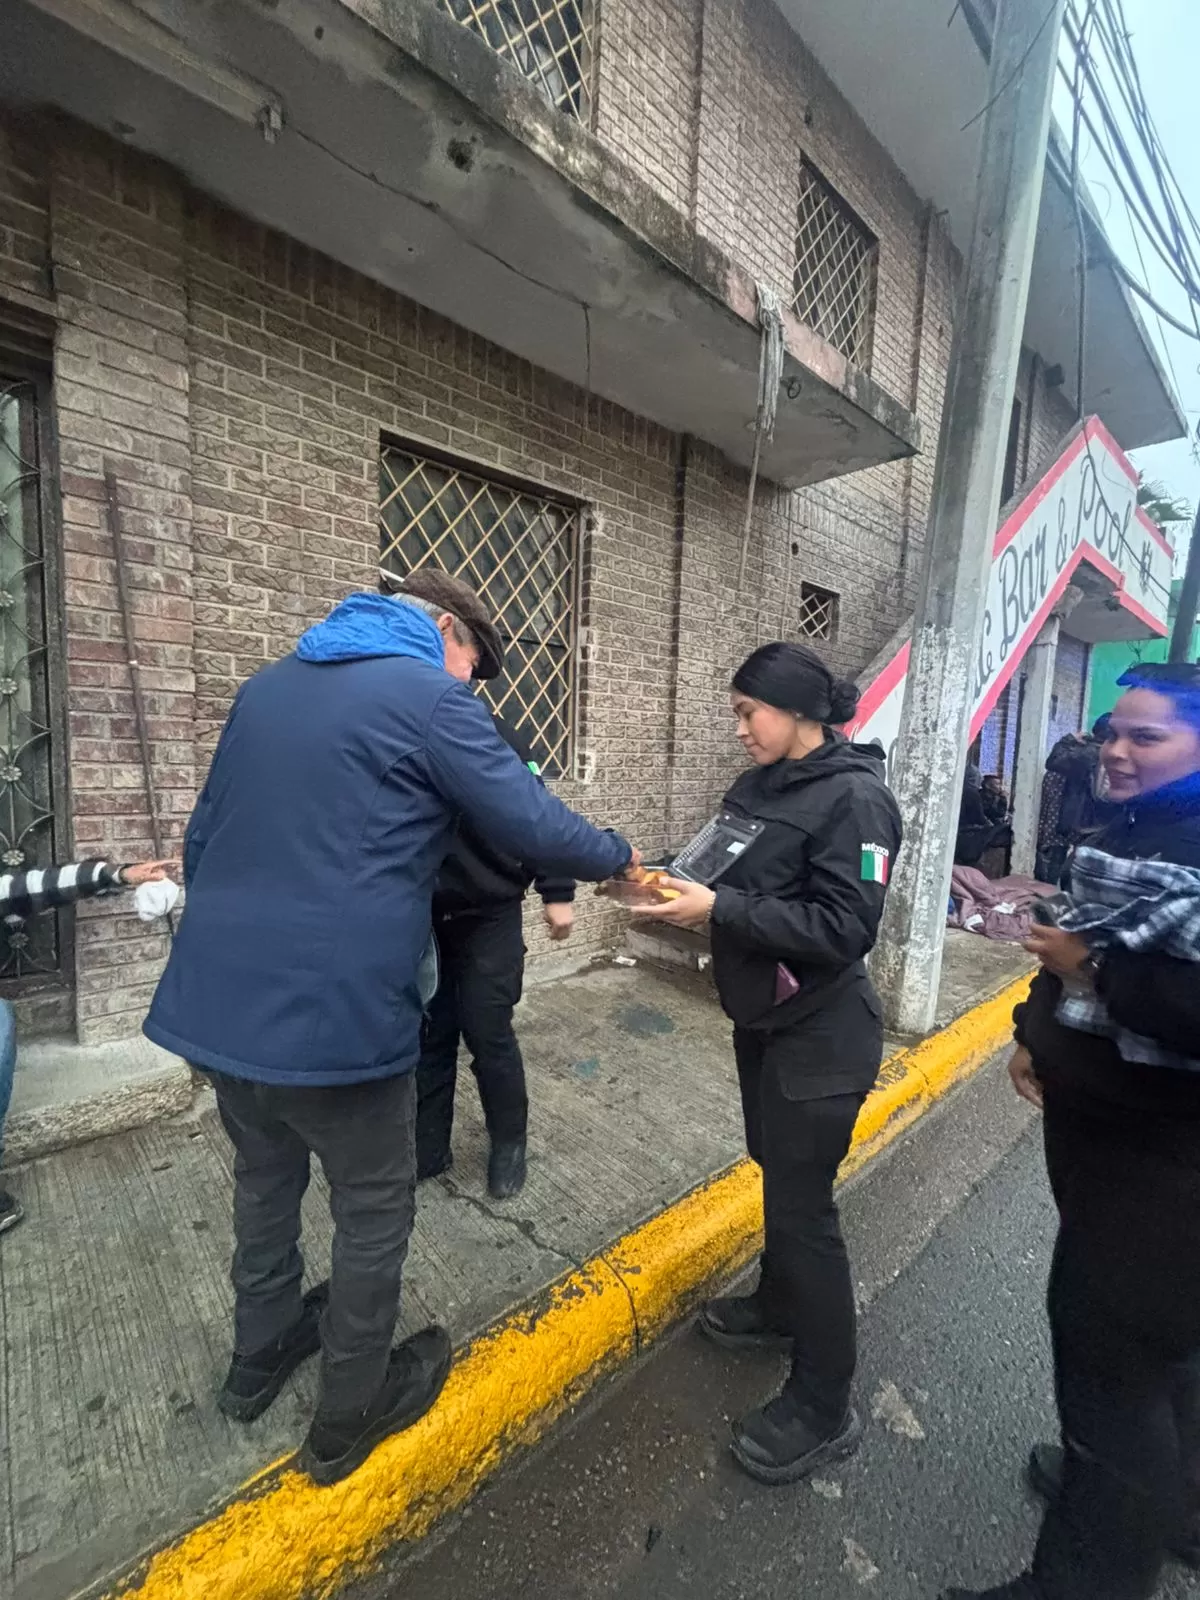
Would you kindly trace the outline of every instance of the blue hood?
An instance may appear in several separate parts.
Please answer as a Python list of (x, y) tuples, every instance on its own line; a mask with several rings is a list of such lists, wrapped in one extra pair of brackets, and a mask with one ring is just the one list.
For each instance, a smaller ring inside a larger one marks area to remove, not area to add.
[(405, 601), (378, 593), (358, 592), (339, 604), (324, 621), (313, 626), (302, 635), (295, 651), (301, 661), (327, 663), (393, 656), (411, 657), (441, 668), (446, 663), (442, 638), (434, 621), (419, 608)]

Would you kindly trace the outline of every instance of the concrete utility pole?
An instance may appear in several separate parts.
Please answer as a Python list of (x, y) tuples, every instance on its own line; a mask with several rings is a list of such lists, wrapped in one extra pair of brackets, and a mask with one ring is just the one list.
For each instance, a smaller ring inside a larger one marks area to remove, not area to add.
[(1033, 876), (1036, 861), (1042, 791), (1046, 754), (1046, 736), (1050, 718), (1055, 663), (1060, 627), (1059, 615), (1051, 615), (1025, 657), (1025, 682), (1018, 733), (1017, 757), (1012, 799), (1013, 823), (1012, 872)]
[(1192, 642), (1197, 614), (1200, 604), (1200, 502), (1198, 504), (1181, 587), (1178, 606), (1169, 643), (1168, 661), (1185, 662), (1192, 660)]
[(905, 1035), (923, 1034), (934, 1025), (952, 864), (971, 711), (975, 702), (979, 641), (1044, 175), (1053, 81), (1066, 0), (999, 0), (993, 36), (974, 225), (956, 328), (938, 454), (936, 477), (898, 746), (897, 793), (907, 833), (893, 878), (874, 970), (890, 1027)]

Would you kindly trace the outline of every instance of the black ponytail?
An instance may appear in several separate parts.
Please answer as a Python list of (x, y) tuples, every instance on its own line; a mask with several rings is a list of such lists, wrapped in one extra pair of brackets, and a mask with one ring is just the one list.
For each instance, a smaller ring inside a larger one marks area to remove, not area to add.
[(739, 668), (733, 678), (733, 688), (740, 693), (818, 723), (838, 725), (853, 718), (859, 699), (859, 690), (851, 680), (836, 677), (815, 651), (804, 645), (777, 640), (754, 651)]

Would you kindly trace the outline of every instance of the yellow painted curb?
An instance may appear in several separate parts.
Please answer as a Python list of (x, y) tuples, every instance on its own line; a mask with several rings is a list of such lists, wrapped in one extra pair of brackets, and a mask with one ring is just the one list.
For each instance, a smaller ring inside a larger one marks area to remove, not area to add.
[[(438, 1519), (467, 1499), (508, 1455), (534, 1441), (602, 1377), (654, 1341), (719, 1279), (729, 1276), (751, 1258), (761, 1243), (761, 1184), (757, 1167), (745, 1160), (685, 1196), (500, 1322), (460, 1353), (438, 1406), (416, 1425), (378, 1448), (363, 1467), (344, 1483), (322, 1490), (283, 1462), (254, 1477), (228, 1507), (152, 1557), (110, 1595), (139, 1600), (303, 1600), (327, 1595), (374, 1564), (389, 1546), (424, 1535)], [(988, 1060), (1011, 1035), (1011, 1009), (1028, 988), (1022, 979), (925, 1041), (888, 1059), (885, 1083), (865, 1104), (843, 1174), (858, 1169), (950, 1088)]]

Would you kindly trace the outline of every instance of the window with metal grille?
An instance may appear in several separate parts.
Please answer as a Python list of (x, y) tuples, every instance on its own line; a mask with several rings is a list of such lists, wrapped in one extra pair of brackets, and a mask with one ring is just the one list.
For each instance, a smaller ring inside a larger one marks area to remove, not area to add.
[(402, 577), (419, 566), (434, 565), (471, 584), (494, 616), (506, 647), (504, 674), (482, 686), (487, 702), (525, 735), (546, 775), (559, 776), (570, 770), (574, 726), (580, 508), (569, 501), (386, 443), (381, 462), (381, 567)]
[(553, 107), (586, 124), (591, 120), (593, 42), (595, 38), (598, 0), (435, 0), (441, 9), (483, 38), (496, 54), (513, 63), (541, 92)]
[(800, 589), (800, 602), (797, 630), (802, 637), (819, 640), (831, 640), (835, 637), (838, 612), (838, 595), (834, 592), (808, 582), (802, 582)]
[(876, 294), (877, 239), (811, 163), (802, 161), (795, 256), (793, 308), (797, 316), (856, 365), (866, 368), (870, 361)]

